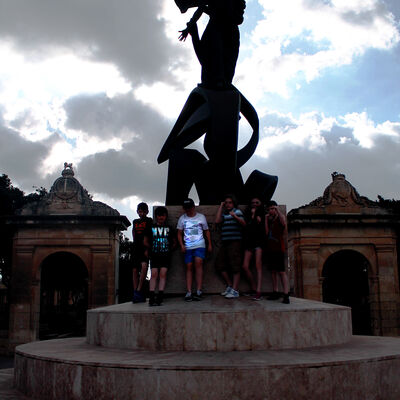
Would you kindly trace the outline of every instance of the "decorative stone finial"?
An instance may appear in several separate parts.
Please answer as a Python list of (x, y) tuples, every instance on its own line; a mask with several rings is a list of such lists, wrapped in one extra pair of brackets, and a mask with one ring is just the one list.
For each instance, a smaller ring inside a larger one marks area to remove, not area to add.
[(74, 164), (70, 163), (64, 162), (64, 170), (62, 171), (62, 175), (63, 177), (70, 176), (74, 176), (74, 172), (72, 166)]
[(339, 173), (335, 171), (331, 174), (333, 182), (334, 181), (337, 179), (341, 180), (345, 180), (345, 175), (341, 173)]

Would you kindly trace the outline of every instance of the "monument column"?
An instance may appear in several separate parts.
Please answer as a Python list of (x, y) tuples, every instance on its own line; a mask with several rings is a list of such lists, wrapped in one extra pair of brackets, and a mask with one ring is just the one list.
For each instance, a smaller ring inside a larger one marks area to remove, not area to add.
[(303, 296), (308, 299), (320, 301), (322, 300), (322, 293), (318, 264), (318, 253), (320, 246), (318, 245), (301, 245), (300, 249), (302, 269)]
[(381, 334), (389, 336), (399, 334), (398, 320), (399, 320), (398, 298), (399, 294), (398, 280), (393, 279), (397, 265), (396, 249), (394, 244), (388, 244), (386, 245), (377, 245), (376, 249), (378, 272), (378, 286), (380, 301), (380, 318)]
[(16, 246), (13, 259), (12, 279), (11, 283), (12, 287), (10, 299), (10, 317), (9, 342), (11, 346), (36, 340), (36, 334), (34, 324), (32, 318), (34, 311), (32, 308), (31, 289), (31, 283), (33, 279), (31, 266), (33, 258), (34, 246)]

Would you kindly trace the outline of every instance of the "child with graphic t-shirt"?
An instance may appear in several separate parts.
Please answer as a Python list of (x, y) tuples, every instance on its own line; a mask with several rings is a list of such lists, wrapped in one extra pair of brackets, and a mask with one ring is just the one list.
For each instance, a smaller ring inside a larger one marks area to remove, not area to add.
[[(204, 215), (196, 212), (194, 203), (192, 199), (186, 199), (183, 203), (184, 214), (179, 218), (177, 226), (177, 235), (179, 244), (184, 255), (184, 260), (186, 267), (186, 276), (187, 292), (185, 296), (185, 301), (201, 300), (202, 295), (203, 263), (206, 253), (206, 245), (205, 238), (207, 241), (207, 249), (210, 254), (212, 251), (211, 238), (207, 222)], [(197, 290), (193, 295), (192, 293), (193, 271), (193, 264), (194, 264), (196, 280)]]
[[(168, 216), (168, 211), (165, 207), (161, 206), (156, 208), (155, 213), (155, 222), (144, 239), (144, 243), (149, 253), (151, 271), (151, 275), (149, 297), (149, 306), (160, 305), (163, 303), (163, 297), (167, 273), (171, 260), (171, 252), (176, 243), (173, 228), (166, 224)], [(158, 279), (159, 279), (157, 296), (155, 296), (155, 291)]]

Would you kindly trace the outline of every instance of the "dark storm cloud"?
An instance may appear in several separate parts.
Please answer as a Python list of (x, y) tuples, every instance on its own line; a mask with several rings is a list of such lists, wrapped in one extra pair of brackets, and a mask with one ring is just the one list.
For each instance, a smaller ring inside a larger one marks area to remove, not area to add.
[(20, 130), (21, 128), (29, 126), (38, 122), (40, 122), (36, 119), (35, 118), (32, 110), (27, 109), (25, 110), (19, 114), (17, 116), (14, 120), (10, 122), (10, 126), (16, 130)]
[(158, 165), (154, 159), (144, 159), (142, 156), (142, 150), (148, 145), (141, 141), (135, 144), (131, 143), (120, 151), (111, 150), (84, 158), (80, 163), (78, 167), (80, 180), (85, 183), (85, 187), (91, 192), (103, 193), (113, 198), (120, 199), (134, 195), (149, 202), (160, 201), (164, 200), (166, 187), (166, 176), (167, 164)]
[(70, 0), (66, 1), (40, 0), (31, 1), (23, 0), (0, 0), (0, 34), (2, 38), (11, 40), (28, 58), (39, 59), (47, 57), (51, 52), (60, 53), (67, 49), (75, 51), (80, 57), (85, 57), (91, 60), (116, 64), (123, 75), (134, 83), (149, 82), (156, 80), (171, 79), (169, 71), (170, 65), (183, 60), (179, 58), (184, 50), (168, 41), (165, 34), (165, 22), (159, 18), (162, 0), (120, 0), (116, 1), (102, 0)]
[(0, 117), (0, 174), (6, 174), (11, 178), (12, 182), (25, 191), (29, 192), (33, 191), (32, 185), (41, 186), (48, 186), (50, 181), (46, 179), (45, 183), (40, 177), (40, 166), (43, 160), (47, 157), (51, 145), (60, 139), (55, 135), (41, 142), (32, 142), (27, 140), (20, 136), (18, 132), (8, 128), (3, 125), (2, 117)]
[(71, 98), (64, 105), (67, 116), (66, 127), (83, 131), (91, 136), (95, 136), (105, 140), (115, 137), (130, 137), (129, 141), (125, 143), (120, 151), (110, 150), (85, 157), (78, 165), (79, 175), (89, 192), (103, 193), (113, 198), (120, 199), (134, 195), (144, 198), (148, 201), (156, 201), (164, 198), (166, 179), (167, 164), (158, 165), (156, 161), (159, 152), (172, 127), (172, 123), (166, 120), (157, 112), (135, 99), (132, 94), (120, 95), (110, 98), (103, 94), (96, 95), (82, 95)]
[(95, 136), (104, 139), (121, 136), (123, 134), (129, 132), (139, 135), (144, 135), (147, 143), (151, 144), (155, 141), (161, 141), (159, 138), (166, 135), (171, 125), (158, 113), (142, 103), (136, 100), (131, 93), (110, 98), (102, 93), (95, 95), (81, 95), (75, 96), (67, 100), (64, 106), (67, 116), (66, 127), (77, 130), (82, 130), (91, 136)]

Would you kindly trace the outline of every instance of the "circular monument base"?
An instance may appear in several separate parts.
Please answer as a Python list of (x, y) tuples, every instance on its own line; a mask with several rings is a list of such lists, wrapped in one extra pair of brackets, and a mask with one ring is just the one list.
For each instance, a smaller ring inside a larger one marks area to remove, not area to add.
[(206, 296), (202, 301), (187, 303), (181, 298), (167, 299), (161, 307), (149, 307), (147, 303), (134, 304), (128, 303), (90, 310), (87, 315), (87, 343), (107, 347), (155, 351), (159, 350), (176, 351), (236, 351), (298, 348), (322, 346), (346, 343), (350, 340), (352, 331), (351, 324), (351, 310), (345, 307), (301, 299), (293, 298), (291, 304), (287, 305), (277, 301), (254, 301), (246, 297), (228, 300), (221, 296)]
[(216, 400), (235, 399), (239, 400), (270, 399), (302, 400), (373, 399), (398, 400), (400, 396), (400, 338), (354, 337), (348, 344), (298, 350), (276, 350), (221, 352), (158, 352), (109, 349), (87, 344), (83, 338), (55, 340), (27, 344), (17, 347), (15, 362), (15, 387), (28, 396), (39, 399), (83, 399), (142, 400), (211, 399)]
[(210, 296), (198, 303), (187, 304), (181, 299), (167, 299), (163, 307), (150, 307), (146, 304), (124, 304), (92, 310), (88, 313), (88, 337), (35, 342), (18, 346), (15, 355), (15, 387), (31, 398), (55, 400), (69, 399), (80, 400), (174, 400), (179, 399), (246, 400), (273, 399), (300, 400), (373, 399), (398, 400), (400, 396), (400, 338), (391, 338), (351, 336), (349, 331), (350, 321), (348, 308), (293, 298), (290, 305), (267, 301), (253, 302), (246, 298), (227, 300), (219, 296)]

